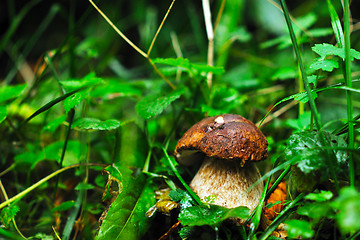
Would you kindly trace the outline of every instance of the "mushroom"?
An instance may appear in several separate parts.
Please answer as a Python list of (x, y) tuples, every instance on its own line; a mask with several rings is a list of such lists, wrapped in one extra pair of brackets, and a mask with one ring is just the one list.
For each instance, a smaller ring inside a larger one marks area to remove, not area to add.
[[(192, 165), (199, 161), (203, 160), (202, 165), (192, 180), (190, 184), (191, 189), (199, 196), (202, 201), (209, 199), (213, 199), (213, 204), (222, 206), (228, 208), (233, 208), (241, 206), (249, 207), (250, 213), (253, 212), (259, 203), (264, 186), (262, 182), (258, 183), (256, 186), (252, 186), (255, 182), (261, 178), (260, 173), (254, 162), (266, 159), (268, 142), (265, 137), (255, 124), (241, 116), (232, 114), (224, 114), (218, 116), (205, 118), (191, 127), (182, 137), (178, 142), (175, 151), (176, 160), (183, 165)], [(237, 221), (240, 225), (245, 221), (239, 219)], [(249, 191), (250, 186), (254, 187)]]

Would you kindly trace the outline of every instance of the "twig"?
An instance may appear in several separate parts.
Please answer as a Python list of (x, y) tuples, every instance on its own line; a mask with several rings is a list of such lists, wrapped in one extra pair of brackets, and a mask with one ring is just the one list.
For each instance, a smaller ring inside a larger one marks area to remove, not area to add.
[(167, 239), (172, 232), (180, 225), (180, 221), (178, 221), (172, 226), (171, 227), (165, 234), (161, 236), (158, 240), (163, 240)]

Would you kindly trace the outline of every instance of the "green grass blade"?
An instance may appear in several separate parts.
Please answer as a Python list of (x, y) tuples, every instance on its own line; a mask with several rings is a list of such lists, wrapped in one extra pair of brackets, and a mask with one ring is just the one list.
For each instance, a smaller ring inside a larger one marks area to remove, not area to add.
[(203, 205), (203, 204), (200, 199), (192, 190), (189, 186), (183, 179), (177, 170), (174, 163), (174, 160), (171, 158), (169, 156), (165, 149), (164, 148), (162, 149), (164, 153), (166, 158), (168, 161), (171, 168), (175, 175), (185, 188), (192, 197), (199, 205)]
[(266, 229), (263, 233), (258, 239), (260, 240), (264, 240), (268, 238), (271, 234), (277, 227), (280, 223), (281, 223), (294, 211), (294, 207), (296, 207), (299, 201), (300, 201), (304, 198), (305, 194), (302, 193), (296, 197), (288, 206), (286, 206), (274, 220)]
[(51, 101), (40, 108), (23, 122), (23, 123), (20, 124), (19, 128), (21, 128), (23, 126), (33, 118), (42, 113), (48, 110), (55, 105), (60, 102), (71, 96), (76, 93), (89, 87), (91, 86), (85, 86), (78, 89), (72, 91), (57, 98)]
[(28, 2), (21, 10), (19, 14), (13, 19), (12, 18), (11, 24), (9, 28), (2, 39), (0, 43), (0, 54), (1, 54), (3, 50), (13, 35), (17, 29), (21, 22), (30, 10), (36, 5), (42, 1), (40, 0), (35, 0)]
[[(345, 80), (347, 88), (352, 88), (351, 71), (351, 60), (350, 49), (351, 45), (350, 40), (350, 26), (349, 20), (350, 16), (349, 11), (349, 0), (344, 0), (344, 6), (343, 4), (344, 12), (344, 20), (345, 54)], [(347, 103), (348, 126), (349, 148), (354, 148), (354, 133), (353, 112), (352, 91), (346, 91)], [(349, 152), (349, 171), (350, 185), (353, 186), (355, 185), (355, 169), (353, 160), (353, 156), (352, 152)]]
[(345, 44), (344, 36), (343, 31), (341, 24), (341, 22), (334, 7), (331, 2), (331, 0), (327, 0), (328, 7), (331, 19), (331, 24), (337, 41), (339, 48), (343, 48)]

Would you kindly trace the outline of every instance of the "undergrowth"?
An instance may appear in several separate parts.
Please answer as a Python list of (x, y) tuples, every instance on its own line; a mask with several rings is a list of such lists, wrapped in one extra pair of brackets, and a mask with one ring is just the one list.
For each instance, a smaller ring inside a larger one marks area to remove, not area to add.
[[(356, 239), (360, 234), (359, 134), (360, 104), (358, 12), (348, 1), (287, 1), (252, 1), (231, 0), (194, 2), (120, 1), (54, 1), (32, 0), (27, 2), (7, 1), (2, 12), (3, 33), (0, 42), (1, 79), (0, 92), (0, 161), (1, 219), (0, 236), (6, 239), (261, 239), (271, 238)], [(269, 142), (268, 159), (258, 164), (266, 186), (257, 209), (251, 215), (246, 207), (230, 209), (202, 202), (188, 185), (198, 168), (179, 165), (173, 155), (176, 144), (186, 130), (203, 118), (227, 113), (239, 114), (257, 124)], [(277, 205), (279, 209), (270, 220), (263, 213)], [(239, 226), (232, 223), (230, 218), (242, 218), (247, 222)]]

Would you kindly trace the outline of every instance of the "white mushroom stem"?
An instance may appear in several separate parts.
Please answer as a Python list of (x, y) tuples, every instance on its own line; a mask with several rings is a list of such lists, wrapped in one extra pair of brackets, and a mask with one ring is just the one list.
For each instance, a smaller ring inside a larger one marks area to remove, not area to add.
[[(241, 206), (245, 206), (250, 209), (250, 213), (253, 212), (259, 203), (264, 186), (262, 182), (261, 182), (255, 186), (252, 186), (261, 176), (258, 169), (254, 163), (246, 163), (243, 168), (238, 161), (226, 160), (206, 157), (204, 160), (202, 165), (191, 182), (190, 186), (196, 194), (197, 193), (201, 200), (206, 202), (207, 199), (211, 199), (215, 197), (214, 202), (210, 202), (210, 203), (228, 208), (233, 208)], [(249, 187), (254, 187), (249, 191)]]

